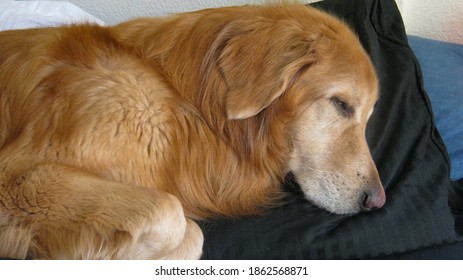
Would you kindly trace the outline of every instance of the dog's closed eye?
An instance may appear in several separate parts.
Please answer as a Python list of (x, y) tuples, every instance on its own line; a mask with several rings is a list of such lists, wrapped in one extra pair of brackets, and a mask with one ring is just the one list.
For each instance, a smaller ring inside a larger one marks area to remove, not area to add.
[(337, 97), (333, 97), (332, 99), (331, 97), (331, 101), (339, 112), (344, 116), (347, 117), (351, 117), (354, 113), (354, 108), (347, 102), (341, 98)]

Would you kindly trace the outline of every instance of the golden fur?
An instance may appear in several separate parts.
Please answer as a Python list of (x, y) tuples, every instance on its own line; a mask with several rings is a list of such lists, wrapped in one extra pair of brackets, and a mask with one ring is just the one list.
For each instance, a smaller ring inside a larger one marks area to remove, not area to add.
[(282, 194), (280, 186), (285, 175), (292, 170), (308, 200), (334, 213), (350, 213), (383, 206), (384, 194), (363, 134), (377, 98), (377, 79), (369, 58), (347, 26), (333, 17), (298, 3), (212, 9), (160, 18), (137, 19), (111, 27), (85, 25), (0, 32), (0, 256), (19, 258), (122, 258), (200, 258), (203, 239), (201, 229), (191, 220), (220, 215), (242, 215), (258, 213), (275, 203)]

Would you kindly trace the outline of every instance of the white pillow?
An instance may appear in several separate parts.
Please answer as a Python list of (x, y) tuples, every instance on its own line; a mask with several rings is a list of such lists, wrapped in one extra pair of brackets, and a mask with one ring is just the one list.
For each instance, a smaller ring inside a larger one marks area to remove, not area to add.
[(104, 25), (103, 22), (75, 5), (68, 2), (56, 1), (22, 1), (0, 0), (0, 30), (13, 29), (20, 29), (50, 26), (55, 26), (65, 24), (88, 22)]

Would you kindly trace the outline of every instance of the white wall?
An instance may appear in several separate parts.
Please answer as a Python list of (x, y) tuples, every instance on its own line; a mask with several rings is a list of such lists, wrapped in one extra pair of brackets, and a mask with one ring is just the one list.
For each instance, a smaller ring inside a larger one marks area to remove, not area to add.
[(407, 31), (410, 34), (452, 42), (463, 44), (463, 0), (396, 0), (397, 3), (401, 11)]
[[(401, 10), (408, 33), (446, 41), (463, 43), (463, 0), (396, 0)], [(214, 7), (266, 2), (263, 0), (67, 0), (74, 3), (110, 25), (137, 16), (155, 16), (164, 15), (169, 13), (189, 11), (209, 7)], [(302, 2), (314, 2), (317, 0), (306, 0)]]
[(237, 5), (242, 5), (252, 3), (261, 3), (265, 0), (65, 0), (77, 5), (109, 24), (114, 24), (133, 17), (142, 16), (159, 16), (177, 12), (183, 12), (196, 10), (206, 8)]

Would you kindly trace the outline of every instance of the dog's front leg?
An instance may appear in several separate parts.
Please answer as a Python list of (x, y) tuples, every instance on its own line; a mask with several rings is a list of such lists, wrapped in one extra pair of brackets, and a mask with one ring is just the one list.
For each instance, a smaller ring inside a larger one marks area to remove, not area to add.
[(106, 180), (79, 170), (56, 164), (42, 164), (17, 172), (0, 172), (0, 256), (16, 258), (85, 259), (128, 259), (199, 258), (202, 251), (203, 235), (196, 223), (184, 217), (182, 206), (175, 197), (157, 190), (132, 186)]

